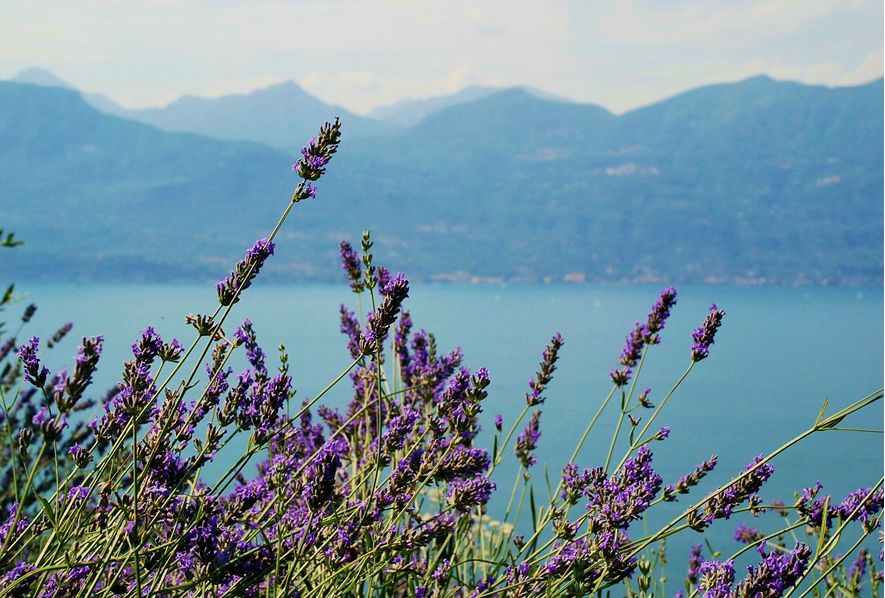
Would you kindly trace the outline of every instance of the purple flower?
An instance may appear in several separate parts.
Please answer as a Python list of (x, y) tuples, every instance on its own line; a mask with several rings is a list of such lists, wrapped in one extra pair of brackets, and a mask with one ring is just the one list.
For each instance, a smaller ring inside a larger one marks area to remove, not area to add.
[(320, 452), (311, 462), (304, 474), (304, 486), (303, 495), (306, 505), (314, 512), (321, 512), (328, 505), (338, 499), (335, 484), (335, 477), (341, 465), (341, 457), (346, 454), (348, 447), (347, 443), (344, 439), (339, 437), (332, 440), (323, 446)]
[(484, 449), (460, 445), (448, 450), (441, 442), (438, 449), (448, 453), (441, 463), (431, 450), (424, 455), (425, 469), (435, 469), (435, 479), (448, 481), (475, 477), (483, 474), (488, 468), (490, 464), (489, 452)]
[(21, 321), (25, 323), (29, 322), (37, 310), (37, 306), (34, 304), (29, 304), (26, 308), (22, 316)]
[[(27, 517), (24, 515), (19, 516), (16, 523), (16, 519), (19, 507), (18, 503), (12, 503), (7, 512), (7, 518), (0, 526), (0, 547), (8, 541), (10, 547), (18, 541), (30, 523)], [(13, 537), (9, 538), (10, 534)]]
[(852, 492), (842, 500), (840, 504), (836, 507), (836, 512), (844, 519), (849, 519), (865, 523), (881, 511), (883, 507), (883, 489), (881, 488), (871, 494), (871, 488), (861, 488)]
[(545, 399), (542, 395), (547, 386), (552, 380), (558, 357), (558, 353), (564, 342), (561, 334), (557, 332), (552, 338), (550, 342), (543, 352), (538, 372), (535, 377), (529, 381), (530, 392), (526, 394), (526, 401), (529, 406), (534, 406), (543, 403)]
[(634, 457), (626, 461), (622, 469), (606, 478), (601, 468), (593, 468), (590, 475), (591, 481), (587, 489), (587, 493), (590, 499), (587, 509), (595, 512), (597, 522), (607, 529), (626, 529), (632, 520), (638, 519), (649, 506), (661, 487), (662, 479), (652, 468), (652, 454), (648, 446), (644, 445), (639, 449)]
[(799, 543), (794, 550), (784, 554), (779, 552), (766, 553), (762, 552), (763, 559), (758, 567), (749, 566), (747, 577), (734, 588), (735, 594), (739, 596), (764, 596), (774, 598), (782, 596), (784, 592), (802, 578), (811, 556), (811, 549), (806, 545)]
[(477, 585), (473, 593), (471, 593), (470, 598), (475, 598), (486, 592), (491, 588), (495, 586), (496, 582), (496, 579), (493, 575), (487, 578), (480, 581)]
[(632, 369), (628, 367), (619, 368), (613, 369), (608, 373), (613, 383), (618, 387), (625, 386), (629, 380), (632, 374)]
[(645, 339), (647, 344), (657, 344), (660, 340), (655, 335), (664, 328), (666, 321), (669, 317), (671, 308), (676, 304), (677, 290), (672, 287), (667, 287), (661, 291), (658, 301), (654, 304), (648, 316), (646, 327), (649, 337)]
[(572, 573), (579, 584), (591, 585), (597, 582), (603, 567), (606, 572), (605, 579), (614, 582), (620, 581), (631, 574), (636, 569), (637, 561), (635, 557), (624, 558), (624, 548), (631, 542), (625, 531), (615, 529), (601, 531), (597, 534), (568, 543), (552, 556), (539, 572), (546, 577), (561, 578)]
[(666, 487), (663, 494), (663, 500), (668, 501), (676, 500), (676, 494), (687, 494), (690, 488), (696, 485), (710, 472), (716, 467), (718, 458), (717, 455), (712, 455), (709, 459), (703, 462), (696, 467), (694, 471), (681, 477), (675, 485), (671, 484)]
[(45, 385), (49, 370), (45, 367), (41, 367), (38, 356), (39, 342), (39, 338), (35, 336), (30, 339), (29, 343), (21, 346), (18, 353), (24, 368), (26, 380), (36, 387), (41, 388)]
[(229, 385), (227, 381), (232, 372), (231, 368), (217, 371), (213, 373), (213, 364), (207, 364), (206, 369), (210, 381), (200, 397), (194, 404), (189, 417), (189, 424), (187, 430), (177, 429), (177, 436), (179, 440), (186, 440), (191, 438), (195, 426), (200, 423), (208, 412), (217, 406), (222, 395), (228, 391)]
[(259, 239), (247, 252), (244, 258), (238, 262), (230, 275), (216, 284), (220, 305), (227, 306), (238, 301), (240, 293), (251, 285), (252, 280), (256, 277), (267, 258), (274, 253), (275, 244), (267, 239)]
[(16, 344), (16, 337), (11, 335), (0, 347), (0, 362), (2, 362), (12, 350)]
[(690, 550), (687, 574), (687, 578), (691, 584), (696, 584), (698, 581), (701, 574), (700, 570), (703, 562), (702, 555), (703, 546), (699, 544), (697, 545), (693, 545)]
[(68, 426), (66, 416), (60, 415), (54, 417), (50, 416), (48, 409), (44, 406), (32, 417), (32, 424), (38, 428), (43, 435), (46, 442), (51, 442), (58, 439), (61, 435), (62, 431)]
[[(311, 198), (315, 198), (317, 194), (317, 189), (310, 182), (302, 181), (297, 186), (292, 197), (292, 202), (296, 203), (305, 199)], [(294, 170), (295, 165), (293, 165)]]
[(734, 530), (733, 537), (735, 541), (745, 544), (752, 544), (762, 539), (764, 536), (758, 529), (739, 524), (737, 528)]
[(131, 345), (132, 353), (138, 362), (150, 365), (162, 349), (163, 345), (163, 341), (156, 332), (153, 327), (148, 327), (142, 331), (139, 340)]
[(593, 482), (597, 475), (593, 470), (586, 468), (579, 475), (578, 466), (574, 464), (568, 464), (563, 468), (562, 483), (563, 487), (562, 494), (562, 498), (570, 505), (576, 504), (581, 496), (586, 492), (589, 485)]
[(408, 346), (408, 340), (413, 324), (410, 314), (407, 310), (402, 310), (397, 326), (394, 337), (394, 350), (398, 358), (401, 372), (408, 372), (411, 364), (411, 358)]
[(416, 521), (412, 520), (402, 526), (394, 525), (386, 530), (376, 544), (377, 548), (383, 550), (414, 550), (426, 546), (431, 542), (445, 538), (453, 533), (457, 519), (449, 513), (432, 516), (430, 519)]
[(90, 492), (90, 488), (87, 486), (78, 485), (70, 488), (67, 494), (67, 500), (71, 503), (79, 503), (85, 500), (89, 496)]
[(795, 504), (797, 512), (808, 520), (811, 525), (818, 527), (822, 525), (824, 521), (824, 516), (826, 515), (826, 525), (829, 529), (832, 520), (836, 514), (834, 509), (829, 509), (827, 513), (824, 513), (824, 501), (816, 498), (822, 487), (821, 483), (818, 481), (814, 486), (803, 489)]
[(651, 392), (651, 388), (647, 387), (637, 395), (637, 400), (640, 405), (645, 408), (649, 409), (655, 406), (648, 400), (648, 396)]
[(253, 328), (252, 322), (247, 318), (239, 328), (235, 331), (234, 335), (238, 342), (245, 346), (247, 360), (254, 369), (255, 373), (264, 377), (268, 376), (265, 364), (265, 354), (262, 348), (258, 345), (256, 333)]
[(424, 449), (417, 449), (408, 456), (404, 458), (393, 468), (386, 488), (380, 490), (375, 494), (380, 509), (392, 504), (401, 509), (413, 499), (413, 487), (420, 469)]
[(91, 454), (80, 446), (78, 443), (74, 442), (68, 450), (69, 454), (77, 467), (82, 468), (86, 466), (92, 459)]
[(337, 151), (340, 140), (340, 121), (336, 118), (334, 123), (325, 123), (320, 129), (319, 133), (301, 150), (302, 158), (292, 166), (293, 170), (305, 180), (314, 181), (320, 178), (325, 172), (325, 167)]
[(340, 305), (340, 321), (341, 319), (340, 331), (347, 336), (348, 341), (347, 346), (349, 353), (354, 360), (360, 357), (360, 341), (361, 335), (359, 323), (354, 313), (346, 309), (345, 305)]
[(65, 398), (60, 391), (52, 394), (62, 413), (72, 409), (82, 397), (85, 391), (93, 380), (93, 375), (97, 368), (103, 345), (103, 336), (99, 336), (92, 338), (84, 338), (75, 360), (76, 364), (73, 377), (64, 377)]
[(770, 477), (775, 469), (769, 464), (758, 465), (764, 457), (760, 454), (745, 468), (745, 472), (749, 472), (736, 481), (709, 496), (701, 508), (694, 511), (688, 515), (687, 521), (689, 525), (697, 531), (701, 531), (716, 519), (728, 519), (736, 506), (748, 501), (752, 504), (758, 503), (759, 499), (755, 494)]
[(848, 579), (851, 588), (855, 594), (859, 593), (862, 585), (862, 581), (867, 569), (867, 561), (869, 557), (869, 551), (863, 546), (848, 571)]
[(487, 370), (481, 368), (472, 377), (466, 368), (462, 368), (449, 381), (439, 395), (438, 408), (441, 423), (447, 425), (450, 430), (466, 440), (471, 440), (477, 431), (476, 418), (481, 411), (481, 403), (486, 397), (488, 393), (485, 389), (490, 383)]
[(645, 345), (645, 339), (651, 335), (644, 324), (636, 322), (635, 327), (626, 338), (625, 345), (618, 360), (623, 367), (614, 369), (609, 373), (610, 377), (615, 385), (620, 387), (626, 385), (632, 374), (632, 368), (636, 366), (640, 359)]
[(640, 360), (645, 343), (645, 339), (649, 337), (650, 333), (644, 323), (636, 322), (635, 327), (626, 338), (624, 347), (619, 358), (619, 362), (624, 366), (632, 368), (636, 366)]
[(177, 363), (183, 353), (183, 347), (177, 339), (173, 339), (170, 343), (164, 343), (159, 352), (159, 356), (163, 362)]
[(388, 455), (392, 455), (394, 452), (403, 448), (406, 438), (412, 431), (420, 415), (419, 411), (407, 407), (402, 414), (391, 419), (387, 425), (388, 429), (385, 433), (382, 439), (382, 445), (385, 451)]
[(363, 334), (360, 341), (360, 349), (363, 354), (369, 354), (380, 351), (382, 343), (387, 336), (390, 326), (394, 323), (401, 308), (403, 301), (408, 297), (409, 289), (409, 284), (402, 273), (398, 273), (388, 284), (383, 291), (384, 298), (377, 310), (369, 314), (366, 330)]
[(360, 293), (365, 289), (359, 256), (347, 240), (341, 242), (340, 246), (341, 266), (350, 282), (350, 286), (354, 293)]
[(539, 581), (533, 581), (530, 575), (531, 563), (527, 562), (523, 562), (517, 565), (508, 565), (506, 569), (502, 580), (504, 583), (503, 589), (511, 588), (518, 589), (517, 595), (528, 596), (535, 595), (539, 595), (544, 591), (543, 582)]
[(462, 512), (467, 512), (477, 505), (484, 505), (489, 499), (496, 487), (495, 483), (483, 476), (479, 476), (466, 480), (459, 480), (451, 482), (446, 495), (446, 499), (449, 505)]
[(449, 559), (444, 559), (443, 561), (432, 574), (431, 576), (438, 584), (448, 577), (450, 571), (452, 566)]
[(47, 347), (51, 349), (57, 344), (61, 342), (73, 328), (73, 324), (71, 322), (67, 322), (60, 327), (52, 336), (48, 342), (47, 340)]
[(709, 348), (714, 342), (715, 336), (718, 329), (721, 325), (725, 312), (714, 303), (710, 308), (709, 313), (701, 327), (695, 330), (692, 335), (693, 343), (691, 347), (691, 358), (694, 363), (704, 359), (708, 356)]
[(622, 367), (611, 370), (609, 375), (615, 385), (620, 387), (628, 383), (632, 374), (632, 369), (638, 364), (646, 345), (658, 344), (661, 338), (656, 334), (664, 328), (665, 323), (670, 314), (670, 310), (676, 303), (676, 290), (670, 286), (662, 291), (656, 303), (652, 306), (646, 323), (636, 322), (634, 328), (626, 338), (624, 347), (619, 357), (619, 362)]
[(382, 266), (378, 266), (376, 274), (376, 278), (377, 286), (381, 295), (384, 296), (389, 288), (389, 284), (391, 280), (391, 275), (389, 270)]
[[(6, 572), (0, 578), (0, 590), (5, 589), (18, 579), (27, 573), (33, 571), (37, 568), (29, 563), (23, 561), (18, 563)], [(16, 585), (17, 595), (26, 596), (32, 582), (30, 581), (23, 584)]]
[(539, 422), (541, 414), (541, 410), (536, 410), (532, 414), (528, 423), (524, 430), (518, 435), (515, 447), (515, 453), (522, 465), (527, 469), (535, 464), (536, 460), (533, 454), (541, 434), (539, 426)]
[(705, 591), (704, 598), (729, 598), (731, 587), (734, 581), (734, 575), (735, 573), (732, 560), (722, 563), (715, 561), (704, 561), (701, 565), (699, 570), (700, 576), (700, 583), (699, 588)]
[(813, 487), (805, 488), (796, 501), (795, 506), (798, 513), (807, 519), (812, 526), (819, 527), (825, 522), (828, 529), (831, 525), (834, 518), (839, 517), (844, 520), (849, 519), (866, 524), (874, 516), (882, 510), (883, 504), (883, 492), (881, 488), (871, 494), (871, 488), (860, 488), (850, 493), (837, 506), (830, 506), (825, 515), (824, 510), (825, 502), (834, 503), (828, 498), (819, 500), (817, 496), (823, 486), (818, 481)]
[(503, 418), (501, 414), (497, 414), (494, 419), (494, 423), (495, 427), (498, 432), (501, 432), (503, 427)]

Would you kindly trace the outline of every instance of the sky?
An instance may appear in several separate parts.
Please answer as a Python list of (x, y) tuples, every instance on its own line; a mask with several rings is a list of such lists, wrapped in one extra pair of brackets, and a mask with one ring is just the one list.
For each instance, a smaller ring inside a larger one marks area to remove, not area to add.
[(161, 106), (185, 94), (213, 97), (246, 92), (285, 80), (294, 80), (317, 97), (361, 113), (406, 98), (421, 98), (452, 93), (470, 85), (506, 86), (525, 85), (576, 101), (599, 104), (619, 113), (698, 86), (767, 74), (775, 78), (838, 86), (867, 82), (883, 74), (883, 0), (700, 0), (544, 0), (440, 1), (308, 0), (235, 2), (231, 0), (61, 0), (0, 0), (0, 78), (9, 78), (27, 67), (44, 67), (81, 90), (104, 93), (127, 108)]

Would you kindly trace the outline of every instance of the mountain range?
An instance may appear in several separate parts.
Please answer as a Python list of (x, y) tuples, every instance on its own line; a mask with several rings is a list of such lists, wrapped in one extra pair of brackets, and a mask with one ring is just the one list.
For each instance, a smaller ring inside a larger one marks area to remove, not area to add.
[(454, 96), (401, 103), (361, 117), (320, 101), (290, 82), (246, 94), (212, 99), (186, 97), (158, 109), (128, 110), (97, 94), (81, 94), (47, 72), (31, 71), (0, 85), (0, 224), (29, 243), (4, 255), (4, 268), (12, 278), (149, 280), (221, 278), (256, 238), (267, 234), (297, 181), (287, 168), (322, 120), (341, 116), (344, 139), (315, 200), (297, 205), (266, 272), (269, 279), (327, 280), (338, 276), (337, 241), (373, 229), (378, 259), (418, 280), (547, 281), (882, 285), (883, 80), (853, 87), (827, 88), (756, 77), (736, 83), (706, 86), (619, 116), (597, 106), (552, 98), (528, 88), (469, 88)]

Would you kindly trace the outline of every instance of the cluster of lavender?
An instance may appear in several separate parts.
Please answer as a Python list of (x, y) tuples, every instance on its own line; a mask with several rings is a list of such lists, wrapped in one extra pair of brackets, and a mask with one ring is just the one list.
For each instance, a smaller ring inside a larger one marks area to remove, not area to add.
[[(83, 395), (92, 382), (102, 349), (103, 337), (85, 338), (76, 356), (73, 375), (63, 369), (53, 375), (40, 361), (41, 343), (37, 336), (20, 345), (18, 339), (38, 310), (34, 303), (25, 307), (15, 330), (6, 331), (4, 325), (0, 323), (0, 423), (6, 440), (4, 451), (0, 452), (0, 512), (9, 512), (12, 517), (7, 526), (18, 516), (18, 487), (30, 474), (22, 464), (27, 460), (37, 464), (30, 479), (31, 488), (38, 494), (49, 492), (55, 485), (57, 475), (68, 474), (73, 465), (66, 462), (57, 464), (51, 452), (35, 450), (42, 438), (51, 438), (59, 451), (68, 451), (89, 434), (86, 423), (78, 414), (93, 407), (96, 401)], [(58, 328), (44, 345), (44, 350), (54, 350), (73, 329), (73, 323), (67, 322)], [(0, 310), (13, 302), (9, 292), (0, 301)]]
[(699, 578), (699, 589), (704, 590), (704, 598), (727, 598), (745, 596), (781, 596), (803, 578), (808, 566), (812, 551), (807, 545), (799, 543), (790, 551), (766, 552), (764, 542), (759, 545), (759, 552), (762, 558), (760, 564), (748, 566), (746, 577), (735, 585), (735, 571), (733, 562), (703, 561), (695, 572), (689, 573), (692, 577)]
[[(198, 335), (188, 348), (148, 327), (131, 346), (132, 358), (124, 363), (118, 385), (95, 396), (92, 387), (102, 350), (103, 337), (84, 338), (71, 369), (51, 372), (41, 359), (40, 339), (18, 344), (17, 332), (0, 340), (0, 398), (3, 404), (2, 499), (0, 521), (0, 596), (330, 596), (390, 596), (451, 597), (601, 595), (620, 583), (628, 596), (664, 595), (645, 552), (674, 532), (697, 533), (740, 512), (762, 515), (773, 508), (791, 524), (832, 540), (812, 556), (811, 543), (785, 547), (782, 533), (767, 534), (741, 524), (734, 534), (743, 551), (755, 546), (759, 557), (736, 582), (735, 559), (704, 558), (701, 544), (691, 550), (685, 593), (708, 596), (781, 596), (820, 568), (822, 583), (857, 593), (881, 579), (869, 552), (861, 550), (849, 570), (832, 550), (850, 522), (858, 521), (865, 535), (879, 528), (883, 484), (853, 492), (837, 505), (819, 496), (820, 486), (804, 490), (792, 507), (764, 503), (758, 494), (774, 471), (769, 458), (757, 457), (735, 478), (701, 496), (672, 523), (652, 533), (636, 531), (656, 504), (685, 500), (718, 464), (714, 455), (671, 484), (653, 468), (653, 446), (667, 447), (670, 427), (645, 434), (680, 382), (654, 408), (648, 387), (636, 395), (638, 406), (655, 410), (639, 434), (630, 403), (647, 347), (658, 343), (678, 294), (666, 287), (644, 321), (633, 328), (610, 379), (622, 398), (620, 416), (604, 465), (579, 467), (580, 444), (546, 503), (538, 504), (530, 473), (541, 438), (541, 409), (557, 365), (564, 338), (554, 334), (528, 387), (523, 410), (504, 436), (502, 416), (495, 417), (491, 452), (480, 422), (492, 379), (486, 368), (466, 369), (460, 349), (442, 352), (431, 332), (415, 328), (405, 304), (412, 289), (405, 277), (375, 264), (370, 234), (363, 234), (358, 252), (345, 240), (340, 247), (342, 269), (365, 314), (339, 308), (349, 364), (325, 391), (298, 402), (284, 349), (277, 368), (261, 345), (256, 327), (247, 318), (228, 336), (223, 327), (231, 310), (274, 252), (274, 237), (294, 204), (310, 197), (339, 145), (340, 122), (324, 125), (292, 168), (301, 178), (277, 228), (254, 245), (217, 288), (219, 305), (213, 314), (187, 316)], [(491, 520), (488, 505), (501, 480), (497, 464), (512, 450), (521, 465), (503, 521)], [(708, 355), (725, 313), (714, 305), (693, 336), (688, 370)], [(343, 410), (318, 403), (341, 380), (350, 380), (350, 401)], [(612, 461), (621, 424), (628, 418), (634, 429), (621, 462)], [(214, 461), (231, 465), (219, 479), (207, 479), (204, 468)], [(526, 502), (531, 504), (531, 526), (518, 527)], [(880, 399), (881, 393), (848, 409), (855, 411)], [(70, 331), (69, 325), (52, 337), (54, 346)], [(25, 325), (35, 314), (29, 305), (21, 319)], [(608, 398), (584, 431), (586, 439)], [(90, 421), (86, 414), (95, 404), (101, 412)]]

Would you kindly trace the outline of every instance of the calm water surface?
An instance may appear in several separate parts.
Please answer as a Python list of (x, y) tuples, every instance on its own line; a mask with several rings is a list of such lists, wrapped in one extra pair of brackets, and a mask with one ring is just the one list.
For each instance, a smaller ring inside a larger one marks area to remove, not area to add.
[[(642, 372), (641, 386), (652, 387), (651, 400), (660, 399), (688, 365), (690, 335), (714, 301), (728, 312), (709, 358), (694, 369), (655, 424), (672, 428), (671, 438), (654, 446), (656, 467), (668, 484), (714, 453), (720, 457), (711, 485), (739, 472), (755, 455), (770, 452), (809, 426), (827, 397), (834, 411), (883, 385), (883, 298), (881, 289), (797, 289), (684, 286), (660, 346), (653, 347)], [(482, 418), (487, 432), (496, 413), (504, 414), (505, 430), (523, 406), (526, 386), (552, 333), (560, 330), (566, 342), (544, 409), (537, 467), (532, 471), (540, 498), (546, 496), (545, 473), (556, 484), (557, 476), (597, 406), (610, 389), (607, 372), (616, 365), (625, 336), (636, 320), (644, 319), (660, 288), (648, 287), (414, 285), (408, 304), (416, 326), (436, 333), (442, 351), (461, 346), (467, 367), (488, 367), (493, 381)], [(48, 361), (55, 368), (73, 355), (80, 335), (104, 334), (106, 350), (96, 382), (101, 389), (116, 383), (130, 344), (144, 326), (153, 325), (161, 335), (192, 339), (182, 319), (186, 313), (207, 313), (215, 307), (212, 287), (172, 285), (20, 285), (40, 307), (30, 333), (44, 336), (69, 318), (75, 322), (74, 332)], [(249, 290), (232, 314), (235, 323), (249, 316), (267, 353), (283, 342), (290, 355), (290, 368), (301, 399), (315, 395), (350, 362), (338, 326), (338, 304), (358, 307), (346, 286), (258, 286)], [(883, 450), (881, 434), (827, 432), (800, 444), (775, 460), (776, 473), (762, 493), (763, 498), (792, 501), (792, 491), (819, 481), (838, 499), (859, 486), (874, 484), (882, 474)], [(608, 450), (612, 418), (601, 421), (578, 461), (582, 466), (601, 464)], [(499, 517), (509, 494), (516, 468), (503, 466), (496, 472), (499, 498), (490, 511)], [(713, 541), (728, 554), (737, 548), (729, 536), (736, 522), (722, 522), (713, 527)], [(883, 417), (881, 404), (844, 425), (881, 429)], [(328, 404), (345, 405), (350, 396), (344, 384), (328, 395)], [(688, 504), (686, 499), (661, 509), (660, 517), (672, 518)], [(680, 554), (693, 537), (670, 544)], [(231, 447), (218, 466), (236, 457), (237, 447)], [(700, 497), (712, 487), (704, 484), (694, 496)], [(684, 564), (682, 553), (673, 559)]]

